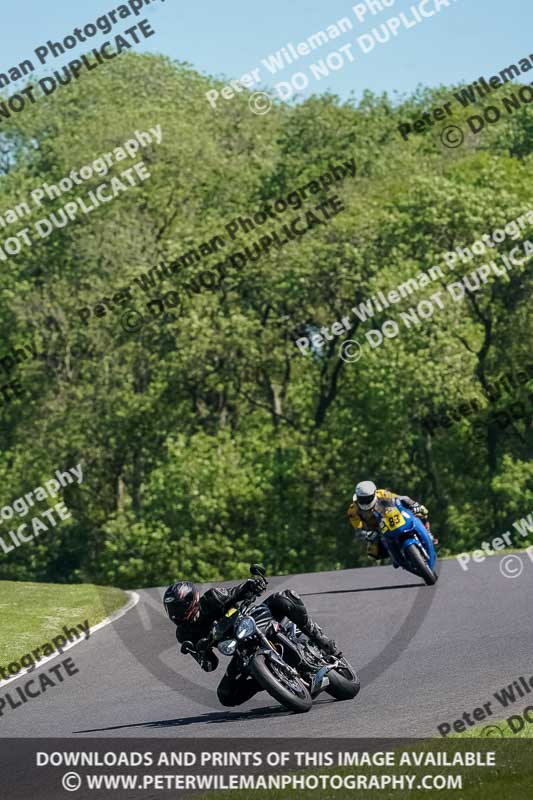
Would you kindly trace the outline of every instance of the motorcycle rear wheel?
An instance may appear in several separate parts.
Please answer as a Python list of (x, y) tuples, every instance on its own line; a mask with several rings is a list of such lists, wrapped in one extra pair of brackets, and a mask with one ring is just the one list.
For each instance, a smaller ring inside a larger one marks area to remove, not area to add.
[(346, 665), (340, 664), (339, 667), (333, 670), (328, 673), (329, 684), (325, 691), (336, 699), (341, 700), (346, 700), (355, 698), (360, 690), (360, 679), (355, 671), (346, 661)]
[(249, 668), (251, 673), (256, 680), (269, 694), (286, 708), (297, 713), (304, 713), (310, 710), (312, 703), (311, 695), (300, 679), (290, 675), (288, 668), (286, 674), (279, 662), (269, 660), (264, 654), (257, 654), (250, 664)]
[(437, 582), (438, 576), (429, 566), (416, 545), (412, 544), (406, 548), (406, 555), (412, 566), (415, 573), (425, 581), (426, 585), (433, 585)]

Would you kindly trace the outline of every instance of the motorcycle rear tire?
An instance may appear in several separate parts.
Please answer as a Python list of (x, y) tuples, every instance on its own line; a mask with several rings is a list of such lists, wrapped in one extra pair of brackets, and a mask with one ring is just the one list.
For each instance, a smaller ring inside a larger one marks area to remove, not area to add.
[(312, 699), (308, 690), (300, 680), (301, 689), (300, 696), (296, 695), (283, 685), (275, 675), (271, 672), (267, 658), (264, 654), (257, 654), (251, 663), (249, 668), (252, 675), (261, 686), (265, 690), (276, 700), (289, 710), (299, 713), (304, 713), (310, 710), (312, 706)]
[[(355, 698), (360, 690), (360, 681), (356, 672), (350, 666), (344, 667), (341, 665), (342, 672), (335, 669), (328, 673), (329, 684), (325, 691), (336, 699), (341, 700), (346, 700)], [(346, 676), (350, 672), (350, 677)]]
[(410, 563), (412, 564), (414, 572), (425, 581), (426, 585), (434, 585), (437, 581), (438, 577), (436, 573), (429, 567), (419, 549), (416, 545), (412, 544), (406, 548), (406, 555)]

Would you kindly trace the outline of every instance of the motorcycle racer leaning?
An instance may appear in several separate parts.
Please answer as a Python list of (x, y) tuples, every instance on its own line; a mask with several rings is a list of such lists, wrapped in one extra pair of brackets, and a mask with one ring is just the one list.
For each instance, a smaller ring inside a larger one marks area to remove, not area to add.
[(436, 547), (439, 543), (437, 538), (432, 535), (429, 525), (429, 513), (426, 507), (413, 500), (409, 496), (396, 494), (386, 489), (378, 489), (372, 481), (362, 481), (356, 485), (353, 497), (347, 513), (351, 524), (360, 535), (367, 540), (367, 554), (374, 559), (387, 559), (390, 555), (380, 536), (380, 527), (385, 510), (398, 501), (422, 520)]
[[(219, 662), (209, 643), (208, 637), (214, 622), (220, 620), (228, 610), (241, 600), (251, 600), (262, 593), (266, 587), (266, 582), (261, 578), (252, 578), (230, 589), (220, 587), (207, 590), (201, 597), (195, 583), (184, 581), (177, 582), (169, 586), (165, 592), (163, 602), (169, 619), (176, 625), (176, 639), (182, 644), (181, 652), (191, 654), (206, 672), (215, 670)], [(337, 655), (339, 651), (334, 641), (324, 636), (321, 629), (311, 618), (300, 596), (290, 589), (269, 596), (261, 603), (267, 606), (275, 620), (279, 622), (285, 617), (292, 621), (311, 641), (328, 654)], [(225, 706), (234, 706), (242, 704), (262, 689), (253, 677), (239, 674), (239, 661), (234, 655), (217, 689), (218, 700)]]

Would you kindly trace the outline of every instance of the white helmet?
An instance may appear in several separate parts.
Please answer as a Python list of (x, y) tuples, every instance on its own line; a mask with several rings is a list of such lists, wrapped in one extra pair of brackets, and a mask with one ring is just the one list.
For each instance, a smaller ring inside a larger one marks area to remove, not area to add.
[(357, 484), (355, 488), (355, 493), (353, 496), (353, 501), (356, 502), (360, 509), (365, 510), (370, 510), (375, 506), (377, 499), (376, 493), (377, 489), (376, 485), (371, 481), (362, 481)]

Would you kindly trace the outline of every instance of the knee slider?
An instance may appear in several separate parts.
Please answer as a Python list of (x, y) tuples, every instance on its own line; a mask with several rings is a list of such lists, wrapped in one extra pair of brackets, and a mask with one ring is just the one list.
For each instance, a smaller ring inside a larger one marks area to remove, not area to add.
[(291, 589), (286, 589), (279, 594), (294, 602), (300, 605), (303, 605), (303, 601), (298, 593)]
[(227, 687), (224, 685), (227, 679), (225, 675), (222, 681), (217, 688), (217, 696), (220, 703), (225, 706), (231, 706), (235, 705), (234, 698), (231, 692), (232, 691), (228, 691)]
[(223, 694), (222, 695), (217, 693), (218, 699), (221, 704), (222, 705), (226, 707), (233, 707), (237, 705), (237, 704), (232, 698), (227, 695)]

